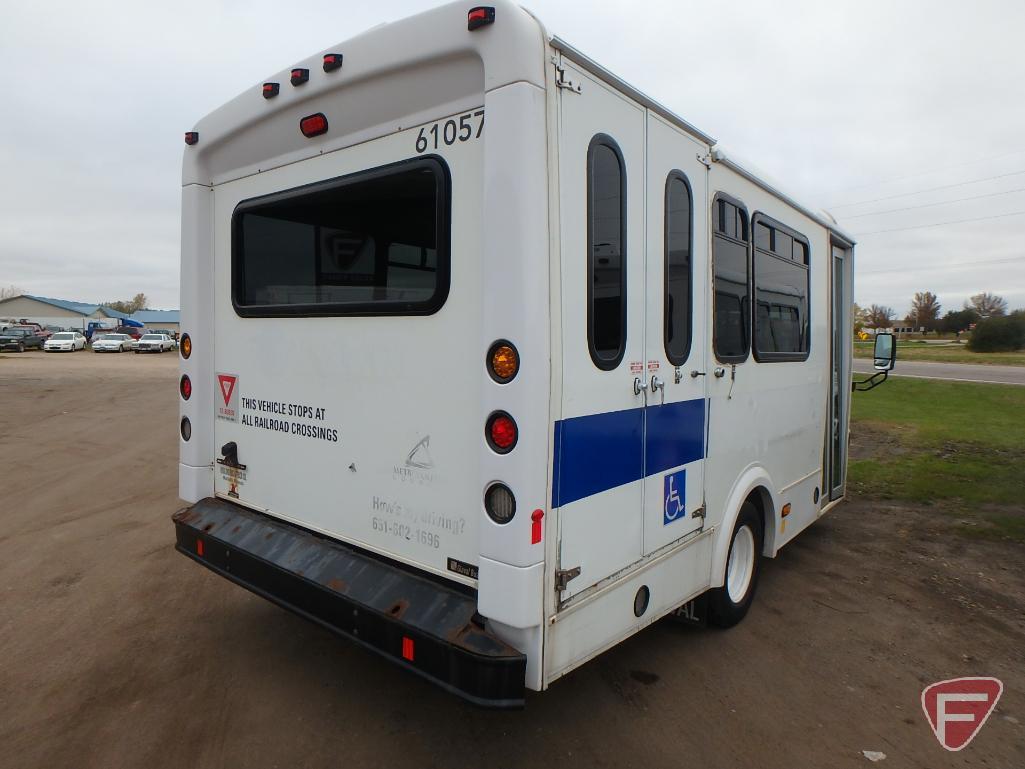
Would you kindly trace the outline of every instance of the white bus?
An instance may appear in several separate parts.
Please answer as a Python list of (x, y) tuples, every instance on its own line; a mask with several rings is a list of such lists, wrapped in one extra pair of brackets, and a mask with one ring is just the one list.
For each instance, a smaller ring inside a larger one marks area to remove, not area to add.
[(844, 497), (850, 393), (852, 241), (829, 216), (803, 206), (730, 159), (711, 138), (546, 31), (534, 16), (509, 2), (481, 8), (458, 2), (377, 28), (271, 76), (208, 116), (187, 134), (183, 178), (180, 496), (191, 505), (174, 516), (178, 550), (223, 576), (368, 648), (476, 703), (508, 708), (661, 617), (676, 612), (727, 627), (742, 619), (754, 596), (760, 565)]

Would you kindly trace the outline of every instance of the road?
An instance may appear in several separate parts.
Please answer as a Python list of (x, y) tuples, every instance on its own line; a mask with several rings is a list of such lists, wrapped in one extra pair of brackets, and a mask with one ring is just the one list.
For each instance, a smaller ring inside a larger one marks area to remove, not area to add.
[[(947, 517), (928, 509), (852, 500), (827, 515), (764, 567), (752, 611), (741, 625), (724, 632), (657, 623), (539, 693), (529, 693), (526, 710), (500, 713), (469, 706), (386, 661), (229, 583), (173, 551), (171, 515), (178, 502), (176, 356), (0, 354), (0, 745), (0, 767), (24, 769), (383, 767), (730, 768), (869, 767), (862, 750), (885, 752), (883, 767), (1020, 767), (1025, 765), (1025, 575), (1021, 545), (953, 535)], [(922, 686), (961, 675), (996, 675), (1006, 686), (997, 710), (965, 752), (949, 754), (938, 745), (921, 712)]]
[[(895, 369), (890, 375), (918, 378), (940, 379), (956, 381), (1025, 385), (1025, 367), (913, 361), (903, 361), (898, 358)], [(854, 372), (860, 374), (869, 374), (873, 372), (871, 359), (854, 358)]]

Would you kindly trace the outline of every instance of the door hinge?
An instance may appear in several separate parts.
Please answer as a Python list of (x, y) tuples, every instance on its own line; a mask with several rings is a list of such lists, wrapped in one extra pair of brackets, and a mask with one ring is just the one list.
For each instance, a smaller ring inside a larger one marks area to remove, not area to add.
[(581, 567), (577, 566), (570, 569), (560, 570), (556, 570), (555, 588), (557, 592), (562, 592), (567, 588), (569, 581), (577, 577), (581, 572)]
[(566, 78), (565, 70), (556, 64), (556, 86), (560, 89), (565, 89), (578, 94), (582, 93), (582, 89), (580, 85)]
[(710, 153), (703, 154), (697, 153), (696, 157), (699, 162), (703, 164), (707, 168), (711, 169), (712, 158)]
[(706, 515), (706, 507), (703, 503), (701, 506), (694, 511), (691, 515), (692, 518), (699, 518), (705, 521)]

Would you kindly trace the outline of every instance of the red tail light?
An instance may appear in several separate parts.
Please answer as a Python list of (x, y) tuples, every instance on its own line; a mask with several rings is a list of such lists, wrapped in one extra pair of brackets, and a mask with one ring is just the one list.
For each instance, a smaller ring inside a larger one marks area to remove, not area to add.
[(495, 19), (495, 7), (482, 6), (471, 9), (468, 13), (468, 23), (467, 27), (470, 32), (484, 26), (494, 23)]
[(515, 447), (518, 437), (518, 428), (512, 417), (504, 412), (495, 412), (489, 418), (487, 424), (486, 437), (491, 448), (498, 453), (504, 454), (509, 452)]
[(180, 382), (180, 392), (181, 396), (185, 401), (190, 399), (192, 392), (192, 386), (190, 378), (186, 375), (182, 375)]
[(323, 113), (316, 113), (316, 114), (305, 117), (300, 120), (300, 129), (304, 136), (311, 138), (326, 133), (328, 129), (328, 123), (326, 117)]

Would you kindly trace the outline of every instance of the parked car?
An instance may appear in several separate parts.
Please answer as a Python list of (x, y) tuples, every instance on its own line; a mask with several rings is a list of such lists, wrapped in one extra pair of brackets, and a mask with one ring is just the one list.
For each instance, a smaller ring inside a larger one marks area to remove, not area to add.
[(33, 347), (41, 349), (44, 343), (43, 337), (24, 328), (20, 327), (10, 327), (0, 335), (0, 351), (9, 350), (20, 352)]
[(174, 346), (177, 347), (177, 333), (172, 331), (169, 329), (148, 329), (146, 333), (159, 334), (166, 334), (171, 340)]
[(113, 330), (114, 333), (125, 334), (136, 340), (140, 339), (145, 332), (144, 329), (128, 326), (119, 326)]
[(94, 352), (124, 352), (131, 349), (134, 340), (126, 334), (109, 333), (95, 336), (92, 342), (92, 348)]
[(30, 323), (26, 322), (13, 325), (8, 327), (8, 330), (17, 329), (19, 328), (24, 329), (38, 336), (44, 340), (48, 339), (52, 334), (52, 332), (37, 323)]
[(135, 351), (136, 353), (149, 352), (154, 352), (161, 353), (168, 350), (172, 350), (174, 346), (173, 340), (166, 334), (146, 333), (138, 341)]
[(85, 336), (78, 332), (60, 332), (52, 335), (43, 345), (44, 351), (49, 352), (65, 351), (66, 352), (73, 352), (84, 349), (86, 344)]

